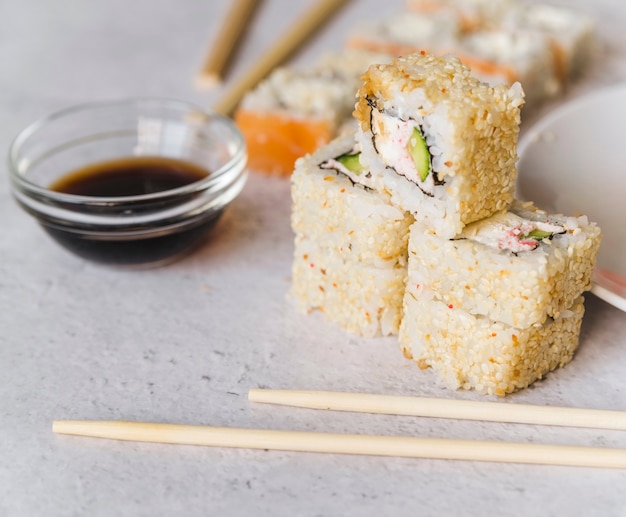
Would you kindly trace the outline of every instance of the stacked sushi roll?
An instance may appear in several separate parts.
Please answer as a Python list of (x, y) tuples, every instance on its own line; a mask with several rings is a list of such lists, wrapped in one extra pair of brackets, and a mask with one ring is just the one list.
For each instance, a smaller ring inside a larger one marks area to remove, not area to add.
[(370, 187), (390, 192), (394, 203), (415, 215), (417, 220), (425, 224), (442, 237), (454, 237), (467, 224), (506, 209), (513, 199), (516, 177), (516, 146), (519, 132), (520, 108), (523, 104), (523, 92), (520, 85), (491, 87), (472, 76), (468, 67), (452, 56), (436, 57), (422, 52), (394, 60), (391, 64), (372, 65), (363, 76), (354, 114), (360, 126), (355, 136), (361, 152), (360, 160), (369, 171), (361, 180)]
[(296, 236), (292, 291), (302, 309), (322, 308), (327, 317), (349, 331), (367, 335), (398, 333), (403, 354), (424, 368), (433, 367), (450, 386), (501, 396), (525, 387), (573, 358), (584, 310), (582, 293), (589, 289), (600, 240), (600, 229), (585, 218), (546, 214), (529, 203), (514, 200), (516, 147), (524, 94), (519, 84), (492, 87), (472, 77), (469, 68), (453, 56), (439, 57), (418, 53), (388, 63), (370, 66), (362, 78), (354, 113), (358, 126), (353, 138), (345, 137), (298, 161), (293, 178), (293, 226)]
[(409, 278), (411, 288), (418, 290), (426, 289), (437, 299), (450, 306), (519, 328), (544, 323), (547, 318), (557, 318), (574, 303), (582, 291), (590, 289), (593, 263), (599, 244), (599, 228), (584, 217), (566, 217), (559, 215), (549, 215), (528, 203), (515, 201), (507, 211), (468, 225), (458, 236), (452, 239), (440, 239), (419, 227), (412, 233), (409, 252), (413, 266)]
[(407, 286), (404, 301), (404, 316), (400, 333), (400, 340), (405, 356), (416, 359), (421, 367), (433, 366), (452, 387), (472, 388), (488, 394), (503, 395), (528, 386), (548, 372), (570, 361), (577, 347), (580, 327), (584, 311), (582, 293), (591, 287), (591, 275), (600, 241), (600, 229), (583, 217), (577, 218), (546, 214), (530, 204), (515, 202), (508, 211), (471, 224), (453, 239), (440, 239), (417, 224), (411, 229)]
[(410, 214), (393, 205), (389, 194), (371, 189), (351, 180), (346, 173), (349, 167), (355, 168), (354, 140), (352, 136), (343, 136), (297, 161), (291, 181), (293, 205), (291, 224), (295, 234), (295, 248), (293, 265), (291, 294), (300, 311), (322, 310), (326, 317), (351, 333), (369, 337), (397, 334), (400, 325), (407, 268), (407, 248), (409, 229), (414, 220)]

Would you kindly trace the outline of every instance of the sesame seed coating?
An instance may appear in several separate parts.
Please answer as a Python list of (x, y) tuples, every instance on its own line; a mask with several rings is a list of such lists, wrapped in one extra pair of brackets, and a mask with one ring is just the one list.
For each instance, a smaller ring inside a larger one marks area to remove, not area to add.
[(484, 394), (502, 396), (527, 387), (553, 370), (566, 364), (573, 358), (578, 342), (580, 327), (584, 311), (583, 298), (579, 297), (568, 311), (563, 311), (559, 319), (549, 319), (542, 325), (533, 325), (524, 329), (518, 329), (477, 316), (473, 316), (461, 309), (455, 308), (445, 303), (414, 296), (407, 292), (405, 306), (413, 317), (403, 319), (399, 337), (405, 356), (416, 361), (421, 368), (433, 367), (448, 386), (455, 389), (472, 389)]
[[(512, 202), (517, 174), (517, 143), (523, 94), (520, 85), (491, 87), (472, 76), (470, 70), (454, 56), (437, 57), (427, 54), (415, 53), (387, 64), (372, 65), (363, 75), (354, 115), (360, 125), (356, 137), (363, 154), (362, 161), (370, 168), (373, 178), (370, 185), (379, 189), (388, 189), (396, 205), (415, 214), (417, 218), (440, 236), (451, 237), (459, 233), (466, 224), (489, 216), (504, 209)], [(397, 120), (413, 122), (422, 130), (429, 147), (433, 169), (439, 181), (427, 196), (417, 185), (398, 173), (388, 158), (380, 155), (380, 140), (389, 136), (372, 124), (375, 110)]]

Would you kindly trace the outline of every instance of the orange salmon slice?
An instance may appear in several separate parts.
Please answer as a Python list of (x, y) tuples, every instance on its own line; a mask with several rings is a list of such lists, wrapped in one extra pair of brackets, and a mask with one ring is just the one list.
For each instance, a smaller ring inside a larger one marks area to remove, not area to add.
[(279, 112), (258, 112), (241, 108), (236, 113), (234, 118), (235, 122), (244, 135), (248, 150), (248, 166), (252, 171), (278, 176), (290, 176), (293, 170), (296, 159), (314, 151), (322, 145), (330, 141), (335, 135), (336, 130), (334, 121), (320, 117), (306, 119)]

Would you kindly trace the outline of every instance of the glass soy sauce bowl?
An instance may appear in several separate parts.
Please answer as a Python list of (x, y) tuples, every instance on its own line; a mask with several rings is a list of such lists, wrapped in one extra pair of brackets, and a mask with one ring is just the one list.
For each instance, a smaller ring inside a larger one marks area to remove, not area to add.
[(171, 262), (193, 250), (204, 240), (227, 206), (241, 191), (247, 178), (245, 141), (239, 130), (230, 119), (183, 102), (163, 99), (142, 98), (108, 102), (90, 103), (69, 108), (34, 122), (17, 135), (9, 150), (8, 165), (13, 194), (18, 203), (40, 223), (50, 236), (66, 249), (88, 260), (124, 267), (154, 267)]

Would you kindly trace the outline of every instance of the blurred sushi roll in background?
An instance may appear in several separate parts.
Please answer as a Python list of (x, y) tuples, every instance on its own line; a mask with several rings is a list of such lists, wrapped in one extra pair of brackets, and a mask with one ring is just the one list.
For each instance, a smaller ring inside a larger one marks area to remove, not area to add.
[(463, 63), (470, 67), (475, 77), (492, 85), (522, 83), (525, 94), (525, 105), (537, 106), (561, 93), (563, 85), (559, 72), (554, 65), (554, 58), (551, 40), (545, 34), (517, 28), (518, 29), (494, 29), (477, 31), (464, 37), (455, 51)]
[(245, 137), (249, 156), (248, 165), (252, 170), (268, 174), (288, 177), (292, 173), (296, 159), (315, 150), (341, 134), (346, 125), (353, 126), (351, 115), (354, 107), (355, 93), (359, 86), (361, 73), (373, 62), (385, 62), (390, 57), (361, 50), (350, 49), (342, 52), (325, 55), (311, 67), (303, 70), (287, 67), (278, 68), (255, 88), (245, 95), (234, 116), (235, 121)]
[(353, 136), (340, 137), (309, 155), (298, 160), (291, 180), (292, 204), (292, 227), (295, 234), (295, 244), (290, 295), (299, 311), (321, 310), (327, 320), (337, 324), (348, 332), (369, 337), (384, 335), (397, 334), (401, 318), (406, 276), (408, 232), (414, 220), (410, 214), (393, 205), (388, 194), (370, 189), (350, 179), (346, 173), (348, 169), (356, 170)]
[(457, 47), (461, 36), (461, 22), (456, 14), (441, 11), (429, 12), (413, 12), (409, 11), (395, 14), (385, 18), (364, 22), (356, 25), (346, 38), (346, 46), (350, 48), (361, 49), (389, 55), (396, 57), (422, 51), (435, 54)]
[(354, 115), (359, 124), (355, 137), (360, 151), (360, 161), (368, 172), (354, 179), (376, 190), (390, 192), (394, 204), (414, 214), (416, 219), (439, 237), (451, 238), (460, 233), (465, 225), (506, 209), (513, 200), (516, 177), (516, 147), (524, 95), (520, 85), (491, 87), (472, 76), (469, 68), (453, 56), (438, 57), (421, 52), (384, 64), (371, 66), (363, 76)]
[[(430, 11), (400, 13), (381, 20), (359, 24), (348, 36), (346, 43), (348, 47), (364, 49), (398, 57), (422, 51), (439, 56), (449, 54), (456, 55), (469, 67), (475, 77), (492, 85), (522, 83), (526, 95), (526, 105), (537, 106), (559, 94), (564, 86), (560, 61), (555, 59), (554, 40), (549, 30), (540, 30), (530, 23), (511, 23), (505, 27), (486, 23), (469, 32), (464, 32), (460, 16), (456, 9), (435, 9)], [(510, 20), (516, 19), (511, 15)]]
[(520, 4), (516, 3), (509, 8), (503, 17), (502, 24), (502, 29), (515, 31), (521, 29), (546, 38), (550, 41), (553, 65), (556, 75), (559, 79), (563, 88), (567, 87), (568, 83), (580, 76), (591, 60), (597, 48), (597, 42), (595, 36), (595, 25), (593, 19), (588, 15), (566, 7), (546, 4)]
[(448, 16), (453, 16), (460, 20), (460, 26), (463, 32), (469, 32), (497, 26), (507, 11), (515, 4), (515, 0), (407, 0), (406, 5), (408, 10), (424, 13), (439, 13)]

